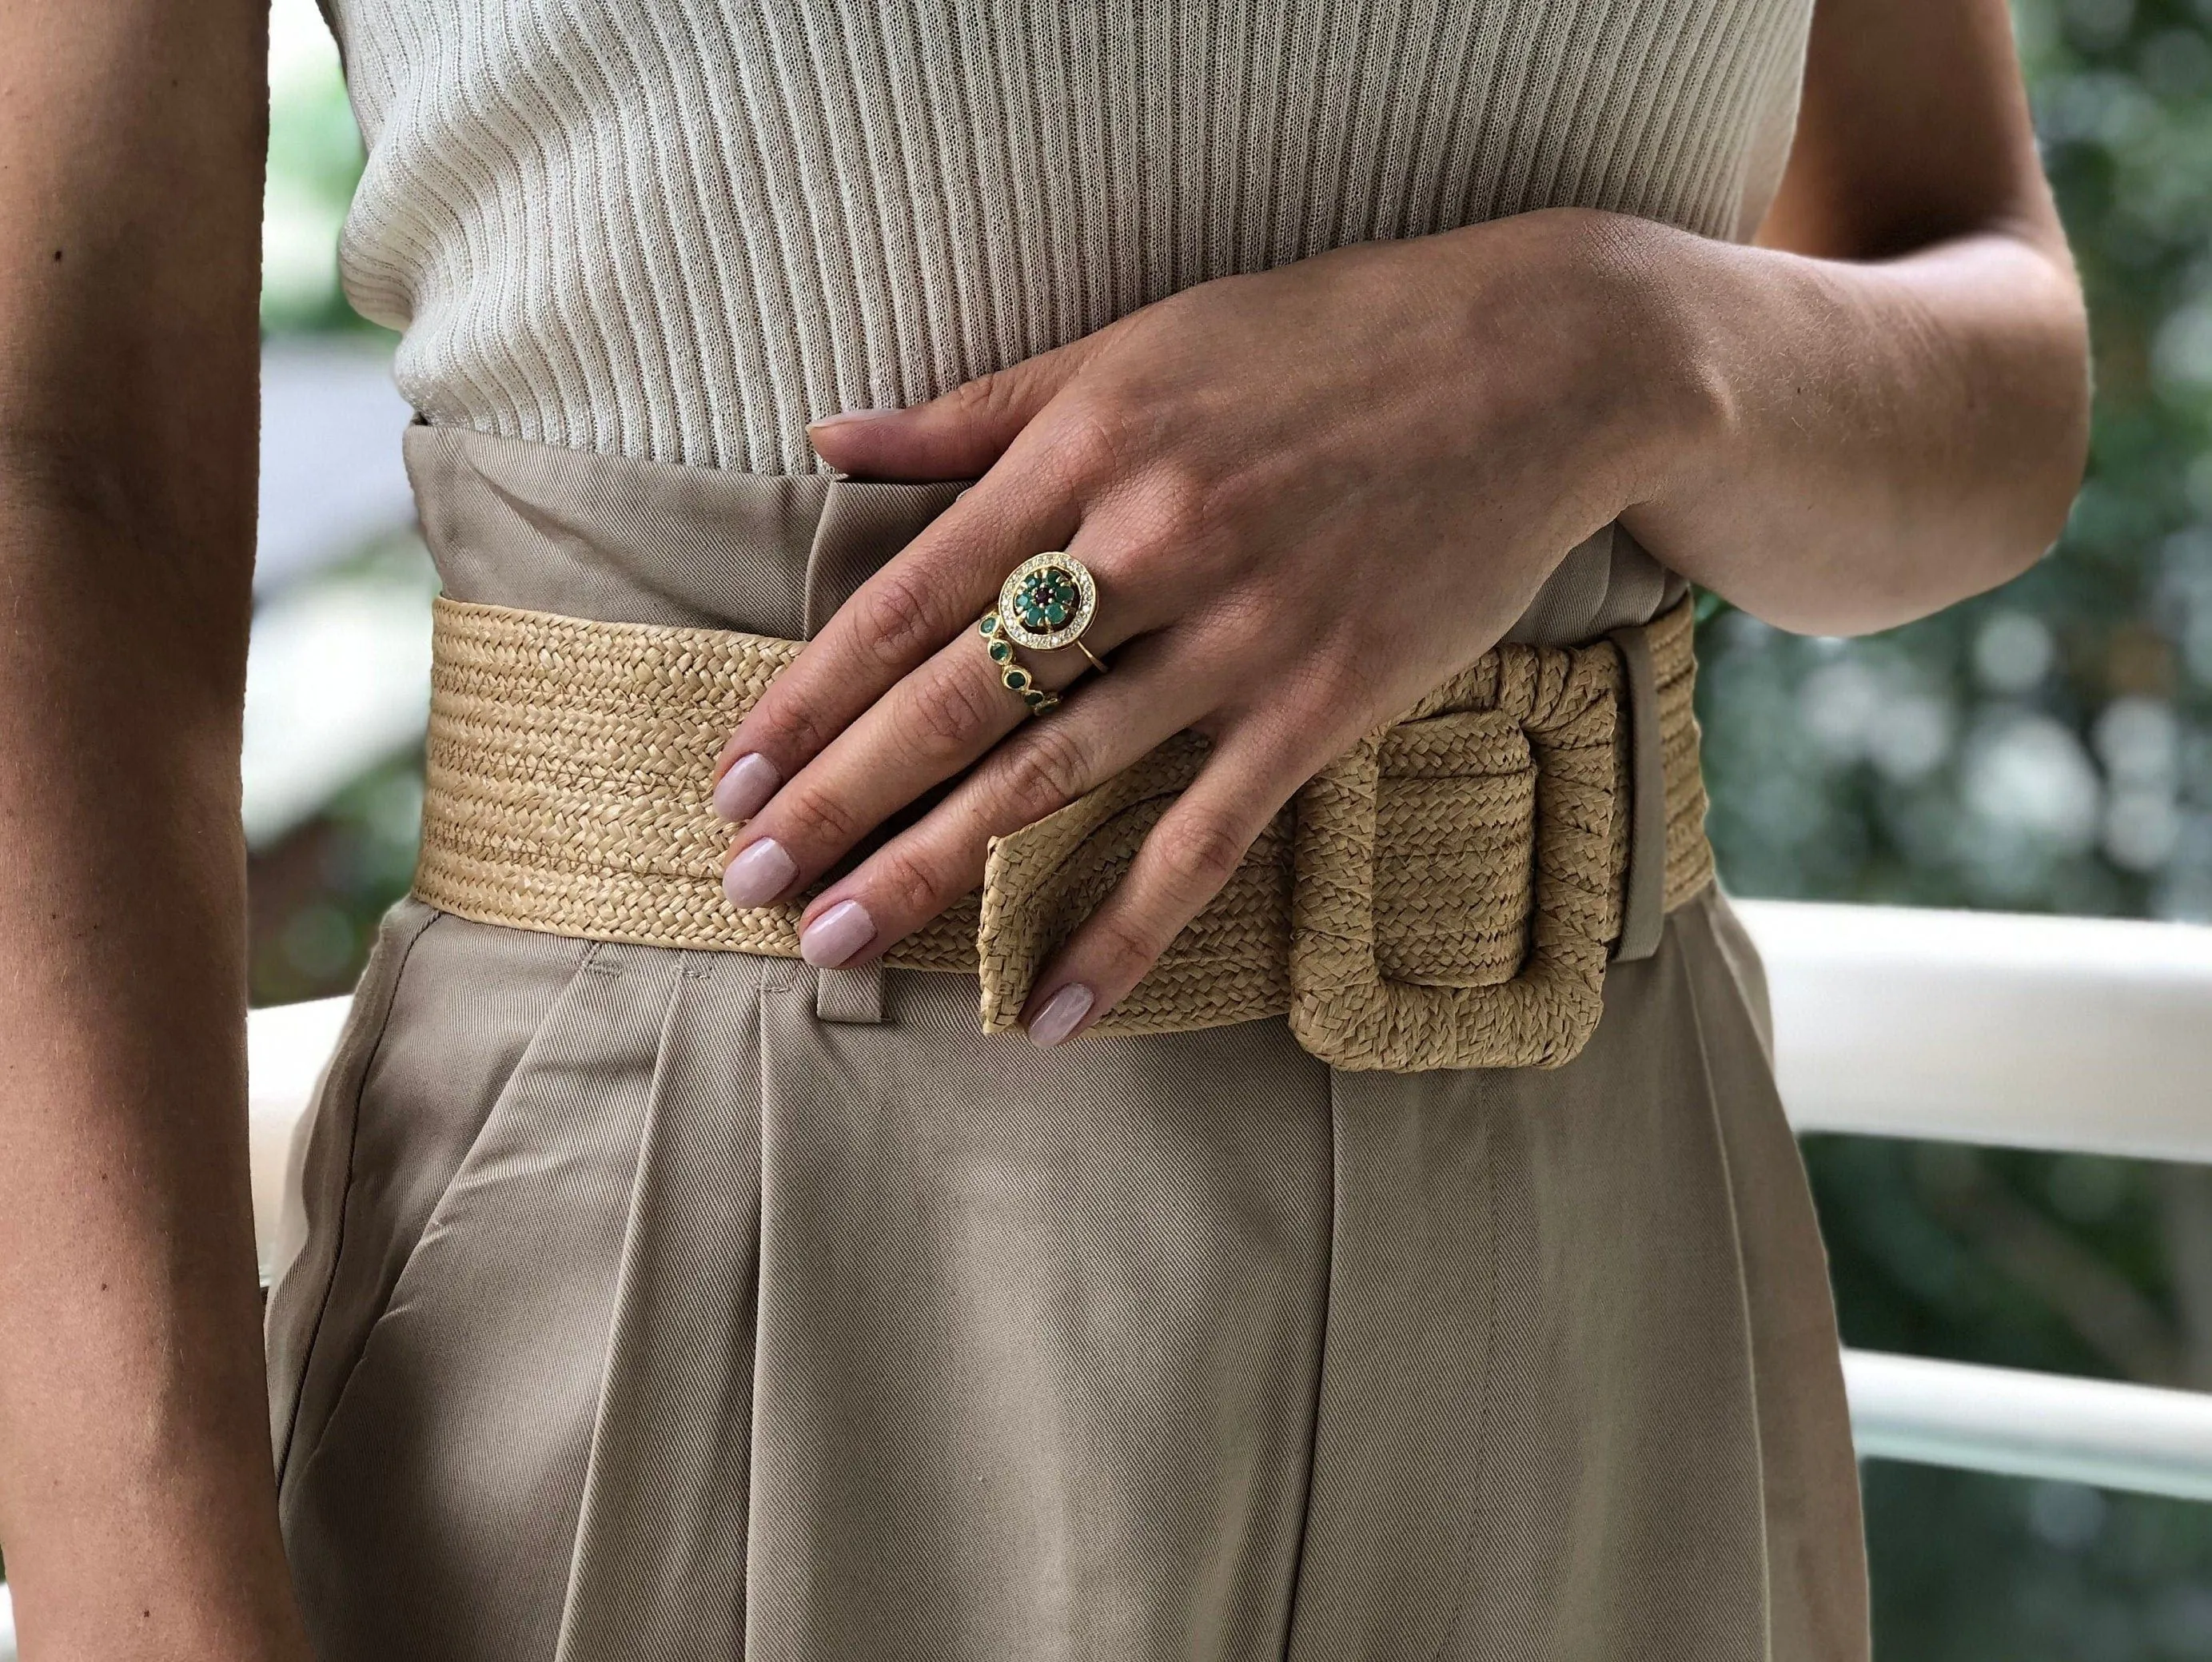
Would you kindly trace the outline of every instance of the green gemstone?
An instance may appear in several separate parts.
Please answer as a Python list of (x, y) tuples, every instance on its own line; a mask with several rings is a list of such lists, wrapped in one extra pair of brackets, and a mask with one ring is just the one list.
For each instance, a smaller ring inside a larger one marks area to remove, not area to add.
[(1023, 693), (1025, 703), (1032, 709), (1040, 709), (1045, 705), (1047, 695), (1041, 691), (1033, 690)]
[(1014, 606), (1026, 627), (1040, 631), (1056, 630), (1065, 625), (1073, 617), (1081, 598), (1071, 575), (1056, 569), (1032, 573), (1025, 578), (1017, 592)]
[(994, 640), (987, 648), (988, 654), (994, 661), (1004, 664), (1012, 657), (1012, 647), (1004, 641)]
[(1022, 691), (1030, 685), (1030, 679), (1024, 671), (1018, 667), (1006, 669), (1001, 677), (1005, 685), (1016, 691)]
[(979, 624), (979, 633), (987, 637), (994, 636), (999, 631), (1001, 621), (996, 611), (986, 613)]

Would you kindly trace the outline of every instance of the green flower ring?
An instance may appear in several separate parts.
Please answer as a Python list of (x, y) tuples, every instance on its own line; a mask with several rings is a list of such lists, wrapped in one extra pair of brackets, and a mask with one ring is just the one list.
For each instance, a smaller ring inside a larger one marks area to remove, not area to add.
[(1036, 555), (1016, 567), (1005, 581), (999, 595), (998, 610), (1012, 638), (1020, 646), (1034, 650), (1053, 650), (1074, 643), (1092, 621), (1097, 608), (1097, 586), (1089, 569), (1078, 559), (1065, 551), (1053, 551)]
[(1107, 667), (1079, 641), (1096, 614), (1097, 594), (1095, 579), (1081, 561), (1063, 551), (1050, 551), (1029, 558), (1010, 573), (1000, 590), (997, 607), (982, 617), (977, 630), (1004, 685), (1021, 697), (1031, 714), (1044, 715), (1058, 706), (1059, 696), (1037, 685), (1032, 673), (1019, 662), (1015, 649), (1050, 650), (1073, 645), (1101, 671)]

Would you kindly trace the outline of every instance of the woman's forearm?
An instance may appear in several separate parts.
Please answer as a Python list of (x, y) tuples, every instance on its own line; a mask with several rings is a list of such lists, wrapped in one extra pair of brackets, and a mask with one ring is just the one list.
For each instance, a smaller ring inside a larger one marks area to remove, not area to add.
[(1653, 371), (1696, 416), (1667, 429), (1625, 522), (1669, 563), (1765, 620), (1796, 630), (1843, 634), (1901, 623), (2002, 582), (2033, 562), (2058, 535), (2084, 466), (2088, 429), (2087, 344), (2082, 301), (2052, 197), (2042, 174), (2004, 0), (1822, 0), (1814, 12), (1796, 141), (1756, 247), (1731, 246), (1639, 222), (1613, 220), (1608, 228), (1631, 331), (1640, 330)]
[(176, 6), (161, 0), (12, 0), (0, 17), (0, 1522), (26, 1659), (303, 1657), (276, 1527), (245, 1148), (244, 855), (238, 819), (239, 734), (252, 546), (259, 188), (265, 105), (264, 17), (254, 0)]
[(1678, 380), (1662, 407), (1697, 412), (1664, 432), (1652, 454), (1650, 493), (1624, 512), (1626, 526), (1665, 562), (1765, 621), (1800, 632), (1847, 634), (1904, 623), (2008, 580), (2037, 558), (2058, 535), (2081, 476), (2089, 423), (2086, 339), (2081, 299), (2062, 241), (1998, 228), (1953, 238), (1900, 258), (1863, 264), (1718, 243), (1642, 222), (1613, 221), (1595, 234), (1613, 242), (1626, 277), (1622, 326), (1651, 336), (1628, 357)]
[[(27, 1657), (258, 1656), (283, 1615), (284, 1571), (275, 1538), (245, 1140), (243, 870), (236, 801), (236, 728), (169, 673), (149, 626), (100, 600), (110, 582), (138, 568), (120, 528), (70, 502), (20, 459), (0, 466), (0, 585), (11, 628), (0, 660), (0, 706), (13, 713), (0, 752), (0, 1523)], [(41, 575), (59, 562), (85, 575), (60, 581)]]

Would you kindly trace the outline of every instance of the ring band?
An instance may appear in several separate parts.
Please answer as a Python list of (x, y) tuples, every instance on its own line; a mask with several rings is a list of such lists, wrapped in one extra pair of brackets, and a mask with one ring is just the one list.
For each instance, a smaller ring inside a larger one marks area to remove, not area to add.
[(1058, 694), (1036, 685), (1032, 673), (1017, 660), (1014, 643), (1000, 613), (994, 610), (985, 614), (977, 625), (977, 633), (982, 637), (988, 657), (998, 670), (1002, 684), (1021, 698), (1030, 715), (1042, 715), (1059, 706)]

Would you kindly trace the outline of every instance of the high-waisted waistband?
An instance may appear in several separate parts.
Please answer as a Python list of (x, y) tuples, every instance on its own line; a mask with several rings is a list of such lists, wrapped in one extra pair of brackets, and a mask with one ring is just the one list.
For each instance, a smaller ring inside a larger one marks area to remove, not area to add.
[[(728, 831), (707, 806), (709, 770), (737, 717), (848, 594), (948, 504), (963, 483), (879, 484), (818, 476), (726, 475), (417, 427), (408, 442), (424, 525), (448, 590), (440, 603), (424, 840), (415, 892), (431, 904), (485, 922), (650, 945), (794, 954), (799, 906), (732, 909), (717, 881)], [(1345, 1068), (1557, 1065), (1577, 1052), (1596, 1021), (1607, 959), (1650, 951), (1662, 916), (1711, 876), (1697, 758), (1689, 606), (1641, 551), (1583, 545), (1517, 634), (1590, 619), (1606, 630), (1573, 645), (1510, 643), (1491, 652), (1310, 782), (1263, 835), (1229, 885), (1100, 1029), (1173, 1031), (1282, 1014), (1307, 1050)], [(1145, 833), (1201, 763), (1203, 742), (1186, 734), (1055, 815), (994, 843), (983, 890), (892, 950), (892, 965), (978, 974), (986, 1028), (1011, 1026), (1050, 952), (1121, 877)]]

